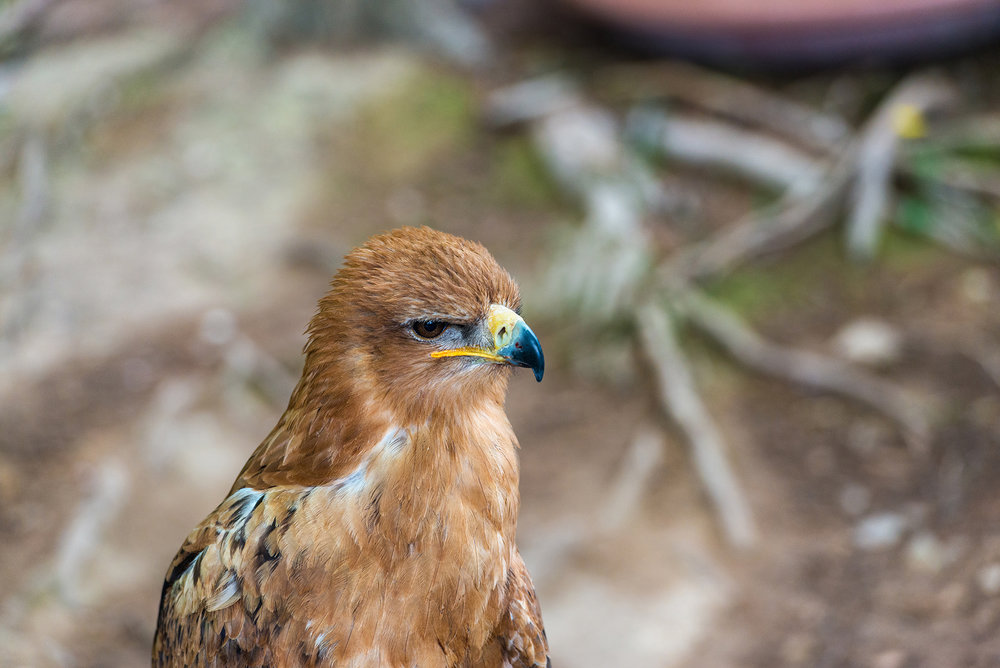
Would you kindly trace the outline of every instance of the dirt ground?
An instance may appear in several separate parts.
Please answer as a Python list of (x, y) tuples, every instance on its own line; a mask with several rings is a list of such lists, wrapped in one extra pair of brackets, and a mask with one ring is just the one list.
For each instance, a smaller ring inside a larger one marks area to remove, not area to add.
[[(622, 372), (610, 378), (581, 365), (573, 318), (553, 318), (536, 304), (553, 247), (580, 214), (553, 186), (523, 135), (490, 132), (479, 119), (485, 95), (510, 72), (483, 77), (451, 68), (396, 46), (268, 51), (243, 24), (221, 21), (193, 32), (151, 31), (141, 23), (99, 29), (83, 41), (56, 41), (4, 74), (0, 200), (0, 548), (0, 666), (133, 666), (147, 663), (163, 571), (187, 531), (219, 502), (241, 465), (281, 413), (301, 364), (302, 331), (343, 254), (372, 233), (401, 224), (425, 224), (482, 241), (521, 282), (527, 318), (544, 344), (549, 365), (541, 385), (523, 373), (512, 384), (507, 408), (522, 444), (520, 546), (537, 583), (555, 666), (775, 667), (782, 666), (894, 668), (1000, 666), (1000, 378), (1000, 268), (893, 233), (876, 263), (849, 265), (832, 234), (743, 270), (709, 287), (774, 341), (829, 353), (842, 326), (865, 316), (889, 323), (901, 336), (901, 353), (878, 372), (929, 398), (934, 437), (926, 453), (909, 447), (894, 425), (863, 406), (750, 374), (688, 331), (683, 339), (746, 490), (761, 536), (758, 547), (741, 552), (726, 546), (679, 432), (657, 413), (652, 386), (626, 346), (618, 359)], [(743, 189), (695, 171), (673, 174), (706, 200), (706, 224), (719, 225), (753, 198)], [(661, 439), (648, 481), (635, 494), (623, 481), (631, 447), (645, 434)]]

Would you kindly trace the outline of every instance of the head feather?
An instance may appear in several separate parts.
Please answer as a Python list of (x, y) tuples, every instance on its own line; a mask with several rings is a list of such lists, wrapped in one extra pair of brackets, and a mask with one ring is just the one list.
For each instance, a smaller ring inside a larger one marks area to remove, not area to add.
[(303, 375), (282, 418), (248, 463), (236, 485), (258, 482), (272, 484), (291, 481), (313, 484), (338, 477), (355, 466), (363, 455), (391, 425), (420, 424), (433, 418), (473, 409), (484, 402), (502, 404), (510, 368), (485, 364), (471, 373), (458, 373), (459, 362), (431, 358), (428, 347), (413, 337), (408, 325), (419, 319), (437, 319), (468, 326), (485, 319), (490, 304), (500, 304), (517, 311), (521, 301), (516, 283), (481, 244), (431, 229), (406, 227), (375, 236), (347, 255), (309, 326)]

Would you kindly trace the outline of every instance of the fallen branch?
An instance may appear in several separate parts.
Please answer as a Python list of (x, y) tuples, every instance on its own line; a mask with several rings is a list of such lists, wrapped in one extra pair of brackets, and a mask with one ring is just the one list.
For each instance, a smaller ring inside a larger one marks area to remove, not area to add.
[(599, 94), (618, 100), (634, 102), (638, 99), (647, 100), (654, 97), (665, 97), (752, 125), (760, 127), (814, 149), (824, 152), (832, 152), (852, 135), (849, 126), (838, 116), (818, 111), (748, 83), (695, 66), (678, 62), (657, 61), (648, 65), (629, 65), (606, 67), (595, 75), (595, 87)]
[[(904, 79), (884, 100), (858, 138), (853, 139), (827, 167), (825, 174), (815, 182), (815, 188), (801, 191), (789, 191), (773, 205), (760, 212), (751, 212), (707, 240), (679, 251), (663, 266), (662, 275), (671, 280), (703, 279), (728, 272), (747, 261), (764, 254), (787, 248), (812, 236), (833, 224), (865, 155), (876, 151), (867, 147), (868, 143), (882, 137), (887, 127), (891, 131), (892, 110), (901, 105), (911, 105), (919, 112), (941, 101), (946, 90), (935, 76), (922, 73)], [(864, 207), (879, 212), (877, 201)]]
[(684, 163), (704, 167), (716, 168), (786, 191), (812, 191), (822, 172), (819, 163), (810, 155), (785, 142), (762, 133), (741, 128), (731, 123), (687, 114), (665, 113), (652, 110), (641, 110), (630, 114), (628, 130), (642, 146), (651, 148), (666, 157)]
[(89, 493), (78, 503), (75, 514), (69, 521), (59, 540), (52, 569), (58, 593), (68, 603), (77, 603), (82, 593), (80, 586), (88, 581), (84, 570), (97, 555), (99, 549), (104, 543), (104, 534), (109, 525), (120, 513), (127, 499), (130, 483), (129, 474), (123, 464), (115, 458), (106, 458), (94, 472)]
[(901, 426), (908, 445), (914, 452), (923, 453), (928, 449), (931, 431), (924, 406), (898, 386), (834, 358), (811, 352), (785, 348), (766, 341), (741, 321), (735, 314), (692, 290), (680, 290), (673, 295), (673, 302), (689, 318), (690, 322), (721, 345), (730, 355), (742, 364), (765, 374), (785, 379), (804, 386), (841, 395), (866, 404), (884, 414)]
[(484, 119), (492, 126), (498, 128), (506, 128), (517, 124), (542, 120), (546, 117), (584, 104), (583, 98), (572, 80), (562, 74), (549, 74), (530, 79), (496, 90), (490, 95), (483, 111)]
[(664, 312), (656, 306), (648, 303), (639, 308), (636, 315), (641, 343), (654, 369), (663, 410), (670, 415), (685, 434), (690, 444), (696, 470), (719, 516), (725, 536), (734, 547), (746, 549), (756, 542), (756, 530), (746, 497), (728, 461), (722, 437), (705, 406), (696, 388), (684, 355), (675, 338), (670, 321)]
[(987, 149), (995, 151), (1000, 149), (1000, 113), (993, 111), (978, 114), (964, 115), (959, 119), (954, 119), (948, 124), (943, 124), (935, 129), (934, 135), (928, 139), (930, 145), (933, 150), (943, 153), (952, 152), (959, 152), (967, 150), (980, 151)]
[(898, 148), (905, 132), (907, 120), (913, 123), (919, 122), (925, 112), (950, 100), (953, 92), (937, 76), (921, 74), (906, 79), (888, 95), (866, 125), (860, 137), (857, 154), (857, 164), (846, 226), (847, 250), (854, 260), (869, 260), (874, 256), (882, 234), (892, 196), (892, 180)]
[(729, 272), (738, 266), (756, 257), (792, 246), (807, 239), (831, 225), (844, 197), (852, 175), (856, 149), (851, 145), (827, 168), (824, 175), (817, 181), (814, 190), (789, 192), (775, 204), (760, 211), (750, 212), (705, 241), (690, 245), (677, 252), (662, 266), (661, 273), (666, 278), (701, 280)]
[(636, 514), (654, 473), (663, 460), (664, 436), (659, 430), (649, 425), (644, 425), (639, 428), (629, 444), (618, 473), (609, 491), (599, 519), (601, 527), (604, 531), (613, 531), (621, 528), (631, 516)]

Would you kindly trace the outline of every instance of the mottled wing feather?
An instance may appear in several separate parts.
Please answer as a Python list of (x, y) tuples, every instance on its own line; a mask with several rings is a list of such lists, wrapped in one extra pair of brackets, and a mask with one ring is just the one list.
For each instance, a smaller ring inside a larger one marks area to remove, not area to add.
[[(285, 581), (288, 575), (284, 568), (278, 546), (291, 535), (286, 533), (298, 506), (309, 491), (276, 488), (263, 492), (247, 489), (237, 490), (202, 523), (189, 536), (168, 569), (161, 598), (158, 627), (153, 650), (153, 667), (158, 668), (181, 666), (314, 666), (330, 660), (322, 644), (289, 642), (288, 631), (301, 626), (273, 590), (274, 580)], [(533, 584), (520, 556), (516, 551), (508, 573), (505, 595), (506, 605), (492, 640), (473, 664), (486, 667), (543, 668), (548, 665), (548, 645)], [(281, 646), (280, 657), (271, 653)]]
[(153, 665), (159, 667), (229, 665), (258, 666), (274, 664), (268, 649), (269, 627), (279, 628), (283, 622), (279, 610), (261, 610), (260, 583), (271, 573), (278, 558), (276, 535), (285, 519), (294, 511), (294, 503), (289, 508), (286, 498), (275, 504), (274, 494), (242, 489), (231, 495), (200, 525), (190, 534), (168, 569), (161, 596), (157, 634), (153, 650)]
[(507, 584), (508, 606), (498, 628), (497, 634), (503, 665), (513, 668), (544, 668), (549, 665), (548, 656), (548, 646), (540, 609), (532, 580), (519, 553), (515, 552)]

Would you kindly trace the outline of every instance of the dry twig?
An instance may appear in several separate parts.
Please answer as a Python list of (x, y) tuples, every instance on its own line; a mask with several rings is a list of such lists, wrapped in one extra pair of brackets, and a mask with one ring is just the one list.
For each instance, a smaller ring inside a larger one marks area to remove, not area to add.
[[(880, 152), (867, 146), (877, 141), (887, 132), (892, 132), (892, 111), (902, 105), (911, 105), (919, 111), (941, 102), (946, 90), (935, 76), (921, 73), (907, 78), (885, 99), (858, 138), (853, 139), (828, 166), (825, 175), (816, 182), (815, 188), (807, 191), (789, 191), (772, 206), (761, 212), (751, 212), (706, 241), (688, 247), (677, 253), (663, 268), (665, 277), (701, 279), (724, 273), (755, 257), (789, 247), (810, 237), (832, 224), (865, 156)], [(882, 211), (878, 199), (863, 193), (859, 200), (864, 202), (864, 211)]]
[(946, 124), (942, 124), (936, 128), (932, 140), (932, 144), (935, 149), (943, 152), (970, 149), (979, 150), (988, 149), (995, 150), (1000, 149), (1000, 113), (992, 111), (978, 114), (963, 115), (961, 119), (956, 119)]
[(951, 99), (953, 92), (936, 75), (918, 74), (905, 80), (888, 95), (866, 125), (859, 139), (852, 200), (847, 221), (847, 248), (853, 259), (868, 260), (873, 256), (879, 242), (891, 199), (892, 178), (901, 137), (900, 119), (904, 114), (918, 119), (924, 112)]
[(583, 99), (574, 83), (566, 76), (559, 74), (549, 74), (520, 82), (495, 91), (490, 96), (483, 113), (485, 120), (493, 126), (499, 128), (504, 128), (521, 123), (535, 121), (576, 106), (583, 105)]
[(649, 65), (629, 65), (608, 67), (597, 73), (595, 86), (599, 93), (618, 99), (633, 101), (637, 98), (666, 97), (765, 129), (809, 147), (826, 152), (833, 151), (850, 136), (850, 129), (842, 119), (835, 115), (815, 110), (745, 82), (695, 66), (678, 62), (656, 62)]
[(789, 144), (764, 134), (744, 129), (727, 122), (695, 116), (691, 114), (668, 114), (651, 110), (643, 110), (630, 114), (629, 124), (640, 142), (669, 158), (693, 165), (718, 168), (777, 188), (783, 191), (812, 191), (821, 174), (820, 165), (813, 157)]
[(698, 393), (683, 353), (672, 331), (672, 325), (665, 313), (657, 306), (647, 303), (639, 308), (636, 315), (641, 342), (655, 372), (663, 408), (675, 421), (685, 434), (691, 446), (695, 467), (719, 515), (726, 537), (734, 547), (746, 549), (756, 542), (756, 529), (746, 497), (728, 461), (722, 437)]
[(601, 522), (603, 530), (609, 531), (621, 528), (630, 516), (635, 514), (648, 487), (652, 475), (663, 459), (664, 437), (659, 430), (649, 425), (643, 425), (637, 431), (629, 445), (619, 471), (609, 491), (607, 500), (603, 507)]
[(749, 213), (707, 240), (687, 246), (674, 254), (661, 268), (661, 273), (667, 278), (702, 279), (726, 273), (755, 257), (786, 248), (801, 242), (831, 225), (851, 178), (855, 150), (850, 146), (835, 161), (818, 181), (815, 189), (809, 192), (791, 192), (785, 195), (775, 204), (762, 211)]
[[(918, 453), (927, 450), (931, 429), (921, 405), (898, 386), (834, 358), (779, 346), (764, 340), (732, 314), (692, 291), (690, 282), (726, 272), (763, 253), (777, 251), (804, 240), (832, 224), (853, 185), (856, 191), (851, 242), (862, 248), (879, 234), (870, 221), (880, 221), (885, 209), (900, 131), (897, 112), (902, 108), (918, 116), (951, 95), (936, 77), (920, 74), (905, 79), (883, 102), (859, 134), (849, 139), (836, 155), (821, 163), (779, 142), (740, 131), (732, 126), (680, 116), (632, 115), (639, 137), (652, 138), (657, 149), (685, 161), (720, 164), (785, 185), (784, 195), (764, 212), (750, 213), (705, 242), (687, 246), (657, 267), (654, 276), (638, 271), (643, 262), (629, 264), (627, 289), (601, 290), (618, 248), (637, 248), (644, 259), (647, 251), (641, 218), (655, 207), (657, 189), (643, 186), (650, 179), (621, 141), (613, 115), (583, 103), (563, 80), (551, 79), (508, 90), (491, 109), (491, 117), (505, 124), (532, 120), (536, 144), (561, 184), (584, 202), (588, 217), (580, 246), (586, 253), (571, 254), (565, 270), (574, 275), (584, 268), (587, 280), (562, 281), (574, 287), (561, 293), (578, 295), (582, 303), (599, 299), (635, 317), (640, 342), (652, 362), (663, 409), (675, 420), (691, 445), (695, 468), (718, 514), (727, 539), (737, 548), (752, 545), (757, 537), (754, 522), (742, 490), (726, 456), (723, 440), (696, 388), (668, 317), (656, 304), (665, 291), (674, 296), (687, 317), (742, 364), (801, 385), (846, 396), (869, 405), (901, 425), (909, 446)], [(697, 97), (701, 107), (722, 113), (735, 107), (743, 111), (757, 105), (756, 125), (778, 130), (796, 126), (795, 118), (816, 120), (814, 113), (785, 106), (784, 101), (749, 86), (734, 93), (734, 82), (716, 78), (694, 93), (690, 86), (712, 76), (681, 66), (666, 73), (666, 95)], [(759, 147), (780, 147), (780, 174), (755, 162), (729, 157), (734, 144), (752, 148), (735, 153), (759, 154)], [(634, 505), (636, 486), (632, 484), (621, 495), (624, 506)], [(609, 309), (580, 309), (607, 318)], [(802, 138), (807, 129), (801, 124), (789, 134)], [(799, 173), (812, 171), (818, 176), (798, 180)], [(732, 102), (745, 94), (749, 103)], [(621, 510), (611, 520), (620, 522)], [(849, 137), (846, 128), (837, 137)]]
[(811, 352), (785, 348), (766, 341), (746, 325), (732, 312), (691, 290), (682, 290), (674, 294), (674, 301), (692, 323), (717, 342), (731, 355), (742, 364), (766, 374), (785, 379), (804, 386), (841, 395), (864, 403), (881, 412), (899, 424), (910, 447), (917, 452), (925, 452), (929, 444), (930, 428), (925, 409), (918, 401), (896, 385), (839, 360)]
[(86, 580), (84, 571), (89, 561), (93, 559), (102, 543), (103, 534), (109, 524), (120, 512), (125, 502), (130, 482), (128, 472), (120, 461), (114, 458), (107, 458), (93, 474), (92, 489), (88, 495), (80, 501), (73, 516), (62, 533), (56, 553), (54, 571), (55, 583), (61, 596), (67, 601), (75, 602), (81, 593), (81, 586)]

